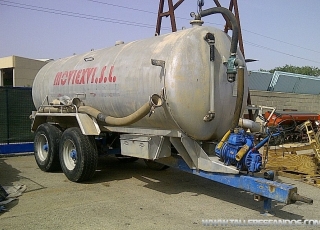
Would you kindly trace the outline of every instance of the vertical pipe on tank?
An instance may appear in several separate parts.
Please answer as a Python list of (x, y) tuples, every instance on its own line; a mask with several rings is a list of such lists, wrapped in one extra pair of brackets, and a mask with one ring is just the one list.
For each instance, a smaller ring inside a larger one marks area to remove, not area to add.
[(213, 120), (215, 116), (215, 105), (214, 98), (215, 100), (214, 94), (215, 90), (215, 86), (214, 79), (215, 81), (214, 72), (214, 48), (215, 38), (213, 34), (211, 33), (207, 33), (204, 39), (206, 40), (210, 47), (209, 53), (210, 59), (210, 68), (209, 87), (209, 104), (210, 102), (208, 114), (205, 116), (203, 120), (207, 122)]
[(210, 63), (210, 70), (211, 74), (209, 83), (210, 85), (210, 107), (209, 114), (214, 114), (215, 110), (214, 104), (215, 106), (214, 99), (214, 93), (215, 89), (214, 78), (214, 63), (212, 60)]
[[(215, 38), (213, 34), (208, 32), (204, 38), (204, 39), (209, 45), (210, 49), (209, 53), (210, 63), (210, 67), (209, 86), (209, 109), (208, 113), (204, 116), (203, 120), (206, 122), (213, 120), (215, 116), (214, 95), (215, 89), (214, 91), (215, 86), (214, 81), (214, 48)], [(203, 23), (199, 15), (194, 15), (195, 17), (196, 18), (189, 23), (193, 26), (191, 27), (201, 26)]]
[(204, 116), (203, 120), (206, 122), (208, 122), (214, 119), (215, 115), (215, 103), (214, 98), (215, 100), (214, 94), (215, 90), (214, 77), (214, 63), (212, 60), (210, 63), (210, 69), (209, 86), (209, 109), (208, 113)]

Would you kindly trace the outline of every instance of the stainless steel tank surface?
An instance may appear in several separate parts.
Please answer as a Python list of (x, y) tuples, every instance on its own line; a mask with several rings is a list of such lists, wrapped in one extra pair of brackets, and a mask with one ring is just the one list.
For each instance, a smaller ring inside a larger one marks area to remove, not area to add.
[[(87, 105), (99, 110), (105, 114), (116, 117), (123, 117), (132, 113), (149, 100), (150, 95), (155, 94), (164, 95), (165, 102), (162, 107), (156, 109), (152, 116), (144, 118), (131, 126), (135, 127), (155, 129), (180, 130), (189, 136), (197, 140), (211, 140), (221, 138), (229, 128), (234, 113), (236, 98), (236, 82), (231, 83), (227, 81), (226, 72), (226, 63), (230, 54), (230, 38), (222, 31), (208, 26), (194, 26), (194, 27), (165, 35), (157, 36), (124, 44), (120, 44), (113, 47), (93, 51), (80, 55), (76, 55), (50, 62), (39, 71), (34, 81), (32, 93), (34, 103), (37, 109), (47, 95), (50, 101), (61, 96), (78, 97)], [(212, 121), (207, 122), (203, 119), (210, 109), (210, 90), (214, 90), (214, 100), (215, 116)], [(210, 62), (210, 47), (204, 38), (208, 32), (215, 36), (214, 53), (214, 61)], [(151, 65), (151, 59), (161, 60), (165, 61), (165, 67)], [(210, 82), (212, 71), (214, 76), (214, 89), (211, 89)], [(243, 60), (242, 54), (238, 50), (238, 57)], [(247, 92), (247, 85), (245, 81), (245, 96)], [(248, 74), (245, 69), (245, 79)]]

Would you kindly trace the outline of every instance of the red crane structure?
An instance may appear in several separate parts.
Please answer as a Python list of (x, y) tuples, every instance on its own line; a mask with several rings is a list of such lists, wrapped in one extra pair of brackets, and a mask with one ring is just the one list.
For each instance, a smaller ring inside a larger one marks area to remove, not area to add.
[[(174, 13), (175, 9), (181, 5), (184, 1), (185, 0), (178, 0), (174, 5), (173, 0), (166, 0), (168, 1), (167, 6), (168, 4), (168, 11), (164, 12), (164, 6), (165, 0), (160, 0), (159, 5), (157, 21), (155, 34), (159, 36), (161, 29), (162, 18), (165, 17), (170, 17), (172, 32), (176, 32), (177, 30), (176, 22)], [(234, 11), (235, 16), (237, 19), (239, 26), (240, 29), (239, 34), (239, 47), (243, 55), (244, 56), (245, 56), (243, 43), (241, 30), (239, 13), (237, 0), (230, 0), (229, 9), (232, 13)], [(228, 18), (223, 15), (224, 18), (226, 23), (224, 27), (224, 31), (228, 34), (228, 31), (233, 29), (232, 28), (231, 24), (228, 19)], [(219, 1), (220, 0), (213, 0), (213, 1), (217, 7), (221, 7), (222, 6)]]

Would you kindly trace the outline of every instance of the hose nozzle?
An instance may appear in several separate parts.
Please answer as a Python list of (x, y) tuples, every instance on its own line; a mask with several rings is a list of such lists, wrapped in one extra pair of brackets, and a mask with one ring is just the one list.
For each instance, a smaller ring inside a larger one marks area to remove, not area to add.
[(233, 82), (235, 81), (236, 74), (227, 74), (227, 78), (228, 82), (232, 83)]

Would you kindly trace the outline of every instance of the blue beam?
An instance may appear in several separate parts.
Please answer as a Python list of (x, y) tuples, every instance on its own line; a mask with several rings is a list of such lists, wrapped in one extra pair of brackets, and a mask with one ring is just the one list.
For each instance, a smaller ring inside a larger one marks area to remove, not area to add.
[(31, 143), (20, 143), (8, 144), (0, 145), (0, 154), (8, 154), (17, 153), (28, 152), (32, 152), (34, 151), (33, 142)]
[(202, 170), (190, 169), (186, 163), (178, 156), (174, 156), (176, 157), (165, 158), (157, 160), (157, 162), (162, 163), (171, 167), (176, 168), (183, 171), (188, 172), (201, 177), (233, 187), (241, 189), (263, 197), (272, 199), (287, 204), (293, 203), (298, 199), (293, 199), (294, 195), (297, 194), (297, 188), (294, 186), (262, 178), (241, 174), (229, 174), (221, 173), (207, 172)]
[(291, 194), (297, 192), (297, 188), (291, 185), (281, 183), (274, 181), (267, 180), (267, 179), (250, 176), (237, 174), (238, 175), (234, 175), (217, 173), (204, 172), (204, 171), (191, 170), (191, 173), (223, 184), (242, 189), (246, 191), (282, 202), (288, 204), (292, 203), (291, 198)]

